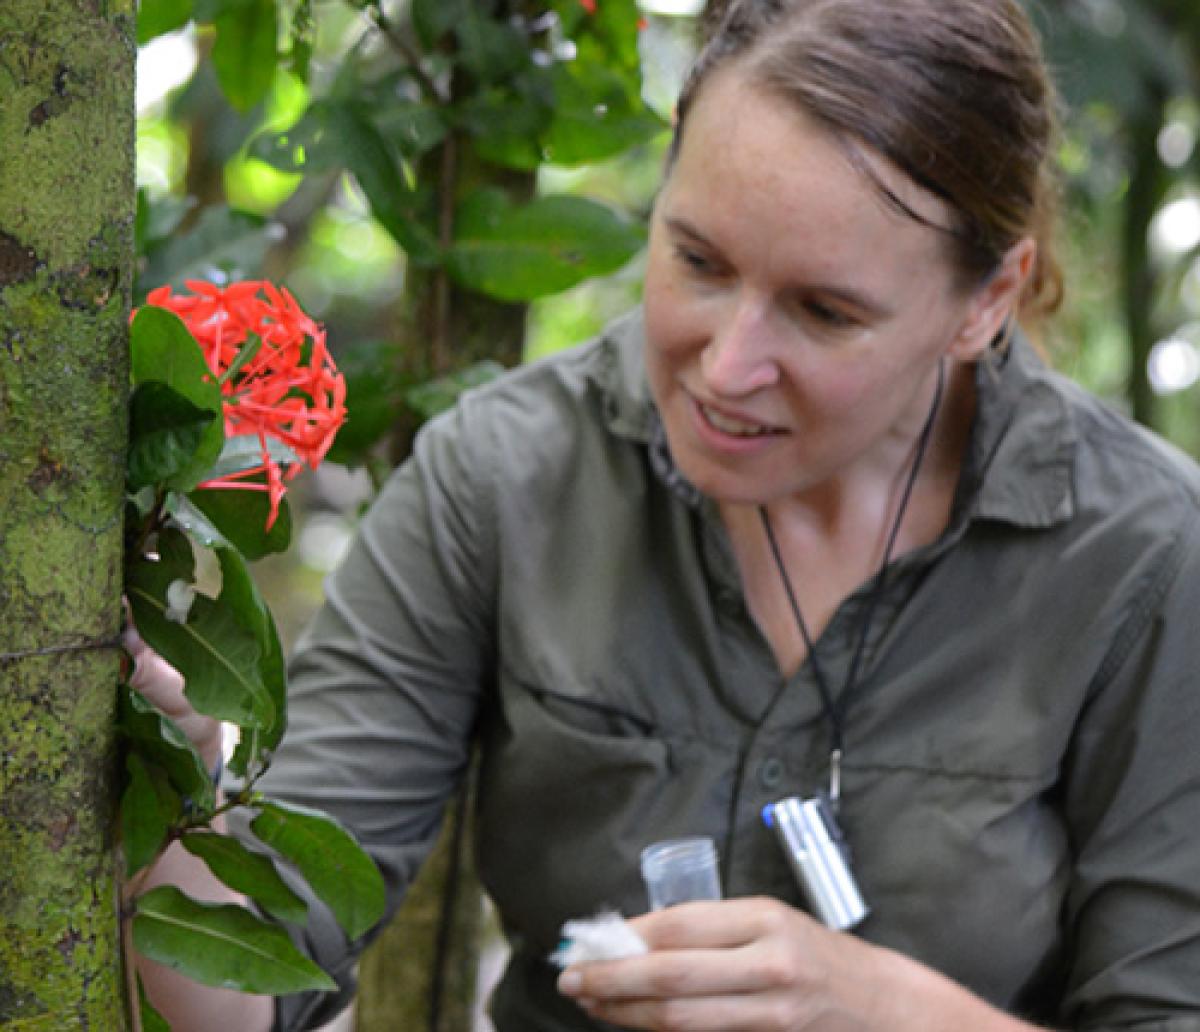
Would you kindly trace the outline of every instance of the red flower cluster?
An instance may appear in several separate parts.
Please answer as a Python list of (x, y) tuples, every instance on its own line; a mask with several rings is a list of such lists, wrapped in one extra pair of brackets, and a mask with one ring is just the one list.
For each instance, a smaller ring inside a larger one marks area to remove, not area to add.
[(595, 14), (597, 9), (596, 4), (596, 0), (578, 0), (587, 13), (591, 14)]
[[(344, 377), (338, 373), (325, 345), (325, 330), (303, 312), (289, 292), (266, 281), (241, 281), (223, 289), (204, 281), (186, 281), (190, 294), (172, 295), (169, 285), (149, 293), (146, 303), (172, 311), (180, 317), (199, 344), (210, 369), (220, 381), (236, 363), (241, 363), (222, 383), (225, 436), (252, 435), (258, 438), (262, 461), (258, 465), (201, 483), (199, 487), (267, 491), (270, 501), (267, 530), (274, 524), (285, 485), (306, 464), (315, 470), (327, 452), (346, 415)], [(268, 442), (273, 439), (287, 446), (300, 462), (282, 463), (270, 454)], [(238, 359), (253, 334), (262, 342), (248, 358)]]

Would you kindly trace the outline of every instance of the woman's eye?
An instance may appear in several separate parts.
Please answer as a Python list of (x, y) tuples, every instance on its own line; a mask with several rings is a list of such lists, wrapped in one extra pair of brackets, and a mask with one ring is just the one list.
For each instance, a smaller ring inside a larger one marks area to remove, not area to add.
[(809, 299), (804, 302), (803, 307), (806, 314), (811, 318), (830, 329), (848, 329), (856, 325), (856, 319), (837, 309), (829, 306), (817, 300)]
[(718, 271), (715, 263), (702, 253), (686, 247), (676, 247), (676, 255), (678, 260), (692, 272), (704, 275), (714, 275)]

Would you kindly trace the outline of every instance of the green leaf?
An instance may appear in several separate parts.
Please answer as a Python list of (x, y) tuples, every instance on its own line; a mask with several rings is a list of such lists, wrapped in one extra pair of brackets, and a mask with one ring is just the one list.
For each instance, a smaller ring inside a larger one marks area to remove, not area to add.
[(295, 923), (304, 923), (307, 917), (307, 905), (286, 884), (269, 857), (249, 850), (236, 838), (211, 832), (188, 832), (181, 837), (182, 844), (189, 852), (203, 860), (215, 876), (230, 888), (252, 898), (275, 918)]
[(187, 279), (213, 279), (219, 275), (231, 280), (245, 278), (258, 272), (275, 230), (260, 217), (230, 210), (220, 205), (205, 208), (190, 231), (173, 237), (149, 254), (146, 268), (139, 274), (139, 284), (149, 284), (154, 287), (165, 284), (181, 289)]
[(217, 416), (213, 411), (197, 406), (166, 384), (152, 380), (137, 384), (130, 401), (130, 439), (127, 463), (127, 483), (130, 490), (135, 492), (145, 486), (158, 485), (187, 488), (191, 486), (186, 475), (181, 485), (177, 478), (195, 467), (195, 456), (200, 447), (207, 429)]
[(184, 675), (186, 699), (201, 713), (242, 726), (270, 728), (277, 718), (275, 705), (260, 673), (261, 651), (254, 631), (242, 622), (242, 616), (223, 595), (215, 600), (196, 592), (184, 623), (168, 618), (167, 590), (174, 581), (192, 584), (192, 574), (174, 559), (175, 546), (168, 552), (172, 537), (183, 538), (179, 532), (168, 530), (159, 535), (159, 562), (141, 558), (127, 571), (126, 590), (139, 631), (148, 643)]
[(385, 140), (366, 112), (354, 103), (337, 104), (337, 123), (336, 136), (345, 165), (352, 172), (367, 198), (373, 215), (405, 251), (410, 259), (419, 264), (433, 264), (439, 259), (438, 238), (426, 223), (427, 212), (420, 196), (406, 181), (397, 158), (393, 156)]
[(333, 117), (333, 106), (328, 100), (316, 100), (294, 124), (287, 129), (259, 134), (248, 147), (250, 155), (281, 171), (291, 173), (305, 172), (313, 173), (339, 167), (342, 163), (337, 142), (336, 122)]
[(644, 242), (644, 230), (603, 205), (582, 198), (565, 196), (542, 197), (523, 207), (512, 207), (500, 191), (482, 190), (470, 196), (460, 208), (456, 222), (456, 239), (448, 257), (447, 269), (457, 282), (501, 300), (523, 301), (558, 292), (588, 278), (616, 270), (638, 252)]
[(412, 388), (406, 395), (405, 401), (426, 420), (430, 419), (452, 407), (464, 391), (491, 381), (505, 371), (503, 366), (491, 360), (486, 360), (474, 364), (461, 371), (438, 378)]
[(156, 708), (138, 690), (122, 684), (118, 704), (118, 726), (131, 748), (140, 756), (155, 763), (165, 771), (177, 791), (202, 813), (210, 813), (215, 804), (215, 792), (210, 775), (197, 751), (174, 721)]
[(434, 148), (445, 138), (448, 128), (440, 111), (435, 107), (421, 103), (391, 98), (387, 105), (379, 109), (375, 117), (375, 123), (382, 137), (405, 157), (417, 158)]
[(159, 36), (182, 28), (192, 17), (192, 0), (141, 0), (137, 14), (137, 44), (142, 46)]
[[(226, 439), (220, 455), (210, 470), (210, 478), (220, 478), (258, 466), (262, 464), (262, 445), (257, 436), (250, 434), (238, 434)], [(302, 461), (289, 446), (274, 438), (267, 438), (266, 443), (269, 457), (282, 466), (298, 464)]]
[(455, 32), (459, 42), (458, 57), (462, 64), (482, 83), (495, 83), (508, 79), (530, 59), (527, 38), (510, 24), (480, 11), (476, 0), (453, 0), (445, 6), (460, 5), (460, 15), (456, 23)]
[(335, 918), (350, 939), (357, 939), (372, 927), (383, 915), (385, 904), (384, 884), (381, 875), (373, 862), (346, 830), (330, 816), (313, 810), (269, 800), (263, 804), (262, 812), (251, 822), (251, 829), (259, 839), (277, 851), (296, 866), (319, 898), (329, 906)]
[(552, 122), (554, 98), (551, 73), (545, 69), (532, 68), (505, 88), (493, 88), (475, 93), (464, 99), (454, 112), (456, 123), (472, 136), (477, 150), (485, 159), (507, 167), (525, 170), (536, 169), (544, 159), (541, 138)]
[(350, 342), (338, 355), (338, 367), (346, 382), (346, 403), (348, 418), (339, 431), (327, 456), (329, 461), (345, 465), (363, 465), (367, 460), (370, 449), (387, 434), (395, 422), (406, 382), (399, 372), (401, 350), (394, 341), (368, 340)]
[[(250, 148), (253, 155), (280, 170), (312, 172), (344, 167), (354, 175), (372, 210), (373, 215), (414, 261), (425, 265), (436, 262), (439, 252), (436, 236), (426, 223), (430, 215), (422, 195), (411, 187), (402, 172), (400, 155), (408, 152), (415, 139), (422, 146), (431, 146), (444, 130), (435, 111), (417, 106), (408, 108), (409, 120), (390, 114), (386, 126), (388, 136), (374, 121), (374, 113), (355, 96), (338, 99), (327, 98), (314, 102), (296, 124), (284, 131), (259, 137)], [(437, 118), (439, 129), (432, 128)]]
[(127, 782), (121, 798), (120, 815), (123, 848), (126, 862), (126, 875), (130, 877), (154, 860), (165, 843), (171, 827), (181, 814), (180, 798), (172, 789), (164, 772), (147, 765), (138, 754), (130, 752), (126, 757)]
[(197, 199), (191, 196), (166, 195), (160, 198), (152, 197), (148, 189), (144, 187), (138, 190), (135, 226), (135, 244), (138, 255), (147, 255), (162, 245), (164, 241), (171, 237), (185, 217), (196, 207)]
[(170, 476), (171, 485), (189, 487), (197, 483), (221, 453), (224, 441), (221, 392), (199, 346), (178, 316), (167, 310), (153, 306), (144, 306), (137, 313), (131, 327), (131, 357), (134, 384), (153, 381), (165, 384), (195, 406), (212, 415), (190, 459)]
[(434, 51), (444, 36), (453, 29), (456, 19), (462, 14), (458, 0), (448, 3), (443, 0), (411, 0), (410, 13), (412, 23), (422, 47), (426, 51)]
[(160, 886), (139, 897), (133, 923), (133, 941), (138, 952), (173, 969), (202, 984), (254, 993), (278, 995), (309, 990), (331, 991), (338, 988), (330, 977), (296, 949), (285, 932), (238, 906), (206, 904), (191, 899), (172, 886)]
[(214, 20), (217, 35), (212, 52), (212, 62), (223, 91), (235, 109), (245, 112), (264, 99), (270, 89), (274, 77), (277, 58), (277, 26), (275, 0), (225, 0), (222, 10)]
[(599, 64), (618, 71), (625, 77), (631, 92), (639, 92), (641, 60), (639, 49), (639, 24), (641, 16), (637, 0), (602, 0), (596, 4), (596, 12), (581, 15), (582, 5), (576, 0), (553, 0), (561, 16), (565, 6), (571, 12), (564, 20), (564, 28), (569, 32), (577, 46), (577, 59), (590, 64)]
[(262, 337), (252, 332), (248, 332), (244, 343), (240, 346), (234, 359), (220, 376), (219, 383), (223, 386), (233, 380), (234, 378), (250, 360), (256, 356), (262, 347)]
[(314, 0), (296, 0), (289, 32), (290, 48), (288, 52), (288, 69), (302, 82), (307, 83), (309, 79), (310, 64), (315, 41), (315, 25), (312, 7)]
[(150, 1003), (146, 995), (140, 974), (137, 978), (139, 1013), (142, 1032), (171, 1032), (169, 1024)]
[(260, 651), (259, 672), (272, 704), (274, 718), (271, 723), (257, 729), (261, 731), (260, 746), (272, 750), (282, 737), (286, 721), (286, 678), (284, 658), (275, 622), (269, 609), (258, 590), (241, 555), (235, 550), (226, 548), (217, 551), (222, 577), (221, 601), (229, 606), (243, 626), (253, 630)]
[(616, 71), (598, 62), (589, 63), (578, 59), (573, 62), (556, 66), (554, 73), (554, 117), (542, 139), (546, 159), (557, 164), (573, 165), (596, 161), (624, 152), (634, 146), (647, 142), (667, 130), (667, 124), (645, 106), (636, 90), (631, 92), (628, 84)]
[(292, 520), (287, 499), (281, 500), (276, 520), (269, 531), (265, 529), (270, 504), (267, 493), (215, 488), (194, 490), (185, 497), (173, 495), (167, 506), (182, 527), (195, 534), (203, 542), (216, 547), (233, 546), (248, 559), (255, 561), (267, 555), (285, 551), (291, 542)]

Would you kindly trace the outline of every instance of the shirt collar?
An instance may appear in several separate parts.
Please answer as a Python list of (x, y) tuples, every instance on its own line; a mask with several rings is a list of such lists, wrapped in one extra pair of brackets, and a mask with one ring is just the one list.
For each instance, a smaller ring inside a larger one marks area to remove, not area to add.
[(1018, 331), (1005, 352), (990, 352), (976, 367), (977, 412), (959, 489), (959, 503), (970, 518), (1008, 522), (1033, 529), (1049, 527), (1070, 519), (1074, 512), (1073, 473), (1078, 434), (1062, 385), (1053, 373), (1048, 370), (1024, 335)]
[[(991, 352), (976, 368), (977, 410), (954, 510), (959, 518), (1001, 521), (1033, 529), (1052, 526), (1069, 519), (1074, 511), (1072, 479), (1077, 432), (1061, 386), (1046, 368), (1027, 339), (1018, 330), (1005, 352)], [(640, 307), (612, 323), (602, 337), (596, 381), (602, 400), (605, 424), (614, 435), (646, 444), (655, 473), (682, 500), (695, 507), (703, 498), (675, 467), (652, 399), (644, 367), (644, 321)]]

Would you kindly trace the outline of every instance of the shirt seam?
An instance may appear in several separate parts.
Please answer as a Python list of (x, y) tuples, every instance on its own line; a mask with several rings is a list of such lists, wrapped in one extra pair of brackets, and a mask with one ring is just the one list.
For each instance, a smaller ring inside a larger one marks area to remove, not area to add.
[(1116, 676), (1159, 608), (1183, 566), (1187, 550), (1184, 545), (1187, 539), (1186, 527), (1178, 526), (1171, 536), (1171, 541), (1166, 554), (1156, 569), (1147, 572), (1141, 584), (1132, 590), (1134, 602), (1123, 624), (1114, 637), (1113, 643), (1094, 676), (1088, 697), (1093, 699)]

